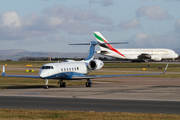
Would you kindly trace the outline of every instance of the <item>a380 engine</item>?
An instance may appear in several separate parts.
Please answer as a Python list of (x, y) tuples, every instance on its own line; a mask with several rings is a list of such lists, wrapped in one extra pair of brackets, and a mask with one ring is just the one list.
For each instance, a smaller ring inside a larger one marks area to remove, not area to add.
[(94, 70), (98, 70), (102, 68), (104, 64), (101, 60), (93, 59), (95, 60), (91, 60), (88, 65), (89, 69)]
[(161, 61), (161, 57), (157, 55), (151, 55), (151, 59), (157, 61)]

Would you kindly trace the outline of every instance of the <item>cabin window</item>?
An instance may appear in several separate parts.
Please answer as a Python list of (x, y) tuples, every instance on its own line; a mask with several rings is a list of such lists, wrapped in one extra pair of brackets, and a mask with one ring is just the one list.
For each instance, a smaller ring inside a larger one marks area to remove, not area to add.
[(61, 71), (63, 71), (63, 68), (61, 68)]
[(76, 70), (76, 67), (74, 67), (74, 70)]
[(42, 66), (41, 70), (42, 69), (54, 69), (53, 66)]
[(72, 70), (73, 72), (73, 68), (72, 66)]
[(68, 67), (67, 70), (68, 72)]
[(64, 70), (65, 71), (66, 71), (65, 67)]
[(79, 67), (77, 67), (77, 70), (79, 70)]
[(71, 68), (69, 68), (69, 71), (71, 71)]

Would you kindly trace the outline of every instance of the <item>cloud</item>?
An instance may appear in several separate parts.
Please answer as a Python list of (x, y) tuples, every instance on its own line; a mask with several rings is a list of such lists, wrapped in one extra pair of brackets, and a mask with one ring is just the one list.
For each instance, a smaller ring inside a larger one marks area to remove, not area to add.
[(43, 37), (59, 33), (60, 31), (64, 31), (70, 34), (89, 34), (93, 32), (91, 31), (98, 30), (108, 30), (112, 29), (112, 22), (110, 18), (109, 17), (99, 16), (96, 12), (89, 10), (84, 9), (70, 8), (63, 6), (54, 6), (51, 8), (45, 9), (43, 13), (41, 15), (33, 14), (21, 17), (14, 11), (8, 12), (1, 14), (0, 15), (0, 40), (19, 40), (32, 38), (32, 39), (36, 37), (36, 38)]
[(174, 25), (175, 29), (175, 33), (178, 33), (179, 35), (180, 29), (180, 18), (178, 19), (177, 19)]
[(178, 44), (180, 44), (180, 42), (176, 41), (179, 39), (180, 39), (180, 36), (179, 36), (176, 34), (169, 33), (165, 35), (152, 35), (145, 33), (141, 33), (141, 32), (135, 35), (131, 38), (129, 40), (130, 42), (128, 43), (132, 46), (134, 46), (140, 48), (169, 48), (169, 46), (173, 46), (173, 48), (179, 48)]
[(147, 38), (151, 37), (151, 35), (144, 33), (139, 33), (134, 36), (134, 40), (137, 41), (143, 40)]
[(15, 28), (17, 28), (21, 26), (21, 22), (19, 17), (16, 12), (12, 12), (14, 11), (10, 12), (7, 12), (3, 14), (2, 15), (2, 20), (1, 25), (4, 26)]
[(149, 19), (154, 20), (164, 20), (170, 18), (170, 16), (166, 10), (161, 7), (157, 6), (151, 6), (153, 7), (149, 6), (143, 6), (139, 8), (136, 12), (136, 16), (138, 17), (147, 16)]
[(110, 6), (113, 5), (113, 0), (89, 0), (89, 4), (99, 4), (104, 7)]
[(126, 30), (128, 30), (134, 28), (138, 29), (141, 28), (140, 19), (133, 19), (127, 22), (125, 22), (119, 25), (119, 28)]
[(101, 5), (104, 6), (104, 7), (113, 5), (113, 0), (101, 0)]

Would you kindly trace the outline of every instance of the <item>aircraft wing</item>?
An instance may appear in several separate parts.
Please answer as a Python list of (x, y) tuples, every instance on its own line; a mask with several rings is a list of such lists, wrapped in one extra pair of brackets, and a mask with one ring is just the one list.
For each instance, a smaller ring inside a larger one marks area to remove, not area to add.
[(139, 55), (138, 58), (139, 59), (147, 59), (151, 58), (151, 55), (146, 53), (143, 53)]
[(88, 76), (83, 75), (85, 76), (72, 76), (73, 79), (89, 79), (87, 78), (91, 79), (100, 78), (113, 77), (117, 77), (130, 76), (137, 76), (150, 75), (155, 75), (164, 74), (166, 72), (168, 65), (167, 63), (165, 70), (163, 71), (165, 72), (159, 73), (154, 73), (140, 74), (127, 74), (113, 75), (102, 75)]
[(41, 78), (39, 76), (27, 75), (5, 75), (5, 66), (3, 64), (3, 67), (2, 76), (13, 77), (19, 77), (32, 78)]
[(3, 75), (1, 76), (12, 77), (18, 77), (31, 78), (41, 78), (39, 76), (27, 75)]

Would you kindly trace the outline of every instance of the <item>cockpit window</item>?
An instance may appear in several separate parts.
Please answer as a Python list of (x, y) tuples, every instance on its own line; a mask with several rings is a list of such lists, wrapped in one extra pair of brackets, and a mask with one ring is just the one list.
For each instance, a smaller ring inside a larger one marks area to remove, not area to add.
[(42, 66), (41, 70), (42, 69), (54, 69), (53, 66)]

